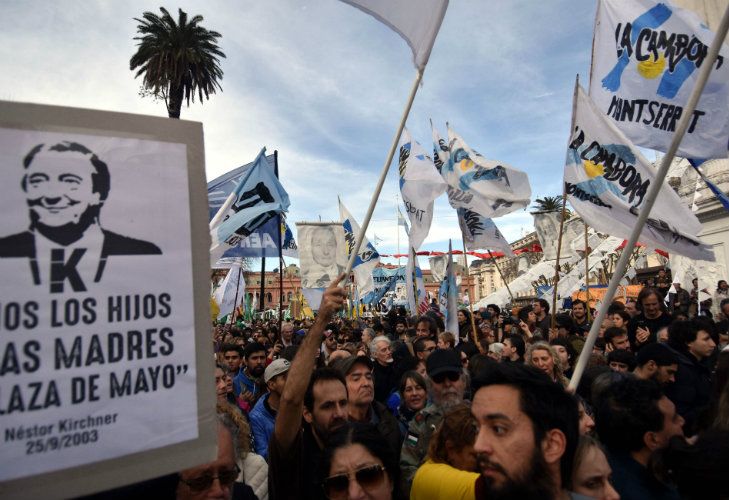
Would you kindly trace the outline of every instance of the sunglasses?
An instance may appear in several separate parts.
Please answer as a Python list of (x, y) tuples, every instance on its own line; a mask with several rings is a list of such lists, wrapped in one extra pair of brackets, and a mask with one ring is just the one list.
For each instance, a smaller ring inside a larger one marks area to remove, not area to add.
[(461, 375), (459, 372), (444, 372), (446, 373), (441, 373), (431, 377), (431, 379), (434, 383), (441, 384), (446, 380), (446, 378), (452, 382), (456, 382), (460, 379)]
[[(360, 468), (353, 473), (355, 480), (362, 488), (366, 490), (374, 488), (380, 485), (384, 479), (385, 469), (382, 465), (371, 465)], [(323, 482), (324, 491), (327, 497), (333, 500), (347, 497), (350, 479), (351, 474), (340, 474), (326, 478)]]
[(236, 465), (234, 469), (218, 471), (218, 475), (206, 474), (187, 480), (180, 478), (180, 481), (186, 484), (191, 490), (199, 492), (207, 489), (211, 487), (215, 479), (218, 479), (222, 487), (230, 486), (237, 478), (240, 472), (240, 468)]

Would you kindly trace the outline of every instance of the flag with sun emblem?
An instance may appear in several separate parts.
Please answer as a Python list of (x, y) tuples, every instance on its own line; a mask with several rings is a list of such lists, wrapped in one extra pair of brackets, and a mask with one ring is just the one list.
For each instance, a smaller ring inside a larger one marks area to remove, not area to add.
[(433, 127), (434, 147), (434, 163), (448, 185), (447, 190), (449, 202), (454, 209), (463, 208), (473, 211), (483, 217), (498, 217), (526, 207), (530, 202), (531, 190), (527, 174), (504, 163), (487, 159), (467, 145), (460, 135), (448, 127), (448, 143), (442, 140), (437, 131)]
[[(670, 144), (675, 128), (692, 91), (714, 35), (693, 12), (675, 7), (669, 3), (652, 0), (601, 0), (598, 5), (595, 27), (590, 84), (590, 95), (602, 113), (607, 115), (636, 145), (666, 151)], [(690, 121), (688, 130), (682, 141), (677, 154), (684, 157), (715, 158), (726, 158), (729, 138), (729, 60), (729, 47), (725, 44), (712, 68), (708, 81)]]
[[(586, 223), (599, 231), (622, 238), (629, 238), (640, 211), (645, 203), (647, 193), (655, 177), (656, 170), (614, 124), (602, 114), (577, 83), (575, 93), (573, 125), (565, 162), (564, 183), (569, 202)], [(639, 238), (643, 244), (700, 260), (713, 260), (713, 253), (710, 247), (698, 239), (697, 235), (701, 230), (701, 225), (696, 217), (666, 183), (660, 189), (655, 204)]]

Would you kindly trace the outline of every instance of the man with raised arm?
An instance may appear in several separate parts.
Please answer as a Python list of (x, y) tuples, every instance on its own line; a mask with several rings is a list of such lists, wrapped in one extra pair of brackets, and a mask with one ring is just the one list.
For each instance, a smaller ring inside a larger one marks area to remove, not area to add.
[(329, 434), (346, 423), (348, 416), (347, 406), (348, 402), (346, 383), (341, 373), (330, 368), (314, 369), (325, 329), (335, 312), (341, 308), (346, 298), (346, 292), (337, 285), (345, 277), (342, 273), (324, 292), (315, 322), (304, 338), (291, 365), (279, 404), (279, 409), (269, 447), (269, 495), (272, 500), (305, 498), (310, 499), (323, 498), (323, 491), (319, 484), (318, 470), (324, 442)]

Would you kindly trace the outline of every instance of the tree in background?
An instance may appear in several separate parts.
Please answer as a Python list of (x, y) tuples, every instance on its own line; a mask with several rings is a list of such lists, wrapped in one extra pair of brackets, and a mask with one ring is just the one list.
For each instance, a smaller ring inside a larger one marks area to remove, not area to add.
[(204, 20), (202, 16), (197, 15), (188, 20), (187, 14), (179, 8), (177, 23), (165, 8), (160, 7), (162, 17), (150, 12), (144, 12), (142, 19), (136, 18), (138, 35), (133, 39), (139, 41), (137, 51), (130, 59), (130, 71), (138, 69), (135, 78), (143, 75), (142, 95), (151, 95), (165, 101), (169, 117), (179, 119), (182, 104), (185, 99), (189, 108), (190, 100), (194, 101), (196, 92), (201, 103), (217, 90), (223, 91), (220, 82), (224, 74), (219, 65), (219, 58), (226, 58), (216, 42), (222, 35), (198, 25)]

